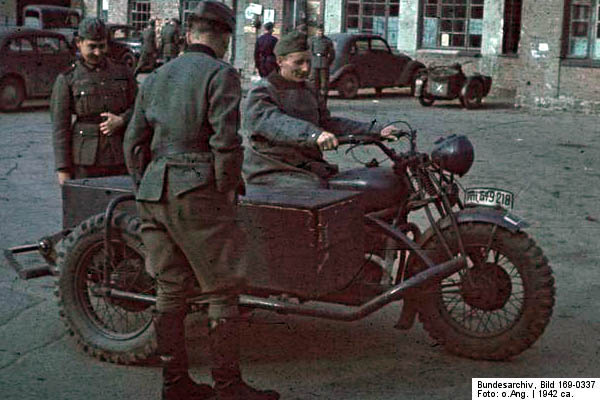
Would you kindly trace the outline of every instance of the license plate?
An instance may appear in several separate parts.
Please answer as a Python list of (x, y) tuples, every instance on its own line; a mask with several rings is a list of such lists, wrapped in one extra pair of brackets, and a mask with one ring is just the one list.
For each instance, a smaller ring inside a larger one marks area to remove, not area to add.
[(493, 188), (479, 187), (477, 188), (468, 188), (465, 193), (465, 199), (464, 201), (465, 205), (500, 207), (507, 210), (513, 209), (514, 205), (514, 194), (509, 191)]

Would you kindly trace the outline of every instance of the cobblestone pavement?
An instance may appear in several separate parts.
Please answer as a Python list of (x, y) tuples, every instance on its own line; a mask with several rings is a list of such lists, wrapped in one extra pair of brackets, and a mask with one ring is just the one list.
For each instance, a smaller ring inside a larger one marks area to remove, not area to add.
[[(400, 306), (392, 305), (362, 321), (353, 323), (332, 322), (260, 313), (244, 335), (243, 363), (248, 380), (258, 386), (279, 389), (284, 399), (470, 399), (471, 377), (600, 377), (600, 239), (600, 131), (598, 117), (572, 114), (525, 113), (511, 108), (505, 101), (490, 99), (483, 111), (464, 111), (454, 102), (442, 102), (425, 109), (401, 91), (377, 98), (368, 93), (353, 102), (334, 98), (330, 102), (332, 113), (365, 120), (405, 120), (420, 131), (419, 146), (429, 150), (435, 138), (448, 133), (467, 133), (475, 147), (476, 159), (471, 172), (461, 180), (465, 186), (488, 185), (504, 188), (517, 193), (515, 213), (532, 223), (528, 231), (544, 250), (554, 270), (558, 295), (552, 320), (541, 340), (511, 362), (487, 362), (467, 360), (448, 355), (417, 325), (406, 333), (393, 330)], [(125, 367), (93, 360), (77, 350), (58, 316), (51, 277), (25, 282), (18, 280), (2, 259), (0, 273), (0, 397), (4, 399), (159, 399), (159, 370), (154, 367)], [(0, 248), (26, 243), (58, 230), (61, 225), (60, 193), (54, 177), (49, 115), (43, 102), (38, 102), (17, 113), (0, 114)], [(190, 347), (194, 376), (206, 382), (207, 373), (203, 330), (191, 325)], [(341, 150), (327, 156), (347, 168), (356, 163)], [(364, 159), (381, 156), (371, 150), (358, 155)]]

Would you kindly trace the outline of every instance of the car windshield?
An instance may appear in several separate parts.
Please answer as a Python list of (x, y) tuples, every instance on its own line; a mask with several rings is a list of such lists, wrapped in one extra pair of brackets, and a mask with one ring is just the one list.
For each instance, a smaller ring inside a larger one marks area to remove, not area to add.
[(49, 10), (43, 10), (43, 22), (44, 28), (49, 29), (69, 28), (73, 29), (77, 29), (80, 21), (79, 15), (75, 12), (67, 14), (61, 11)]

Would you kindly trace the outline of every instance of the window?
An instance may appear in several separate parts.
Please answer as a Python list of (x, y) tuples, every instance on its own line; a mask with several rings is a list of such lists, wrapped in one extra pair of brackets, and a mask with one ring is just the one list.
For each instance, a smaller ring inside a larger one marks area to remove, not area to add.
[(361, 32), (377, 34), (383, 37), (392, 44), (396, 44), (398, 39), (398, 32), (399, 0), (348, 0), (346, 4), (345, 31), (351, 33)]
[(67, 51), (67, 47), (66, 42), (55, 37), (47, 37), (41, 36), (36, 38), (37, 47), (40, 53), (49, 54), (58, 54), (56, 53)]
[(567, 57), (585, 59), (600, 59), (600, 0), (574, 0), (567, 3), (566, 9), (565, 22), (566, 35), (565, 52)]
[(181, 3), (181, 20), (183, 29), (187, 29), (187, 20), (190, 14), (192, 14), (195, 9), (198, 5), (201, 0), (182, 0)]
[(145, 28), (150, 18), (151, 4), (150, 0), (129, 0), (129, 15), (128, 19), (130, 24), (134, 26), (136, 29), (141, 30)]
[(503, 35), (503, 41), (502, 50), (503, 54), (517, 54), (520, 37), (521, 25), (521, 18), (522, 0), (505, 0)]
[(484, 0), (422, 0), (420, 48), (480, 50), (481, 46), (484, 6)]
[(33, 47), (30, 40), (29, 39), (21, 38), (17, 38), (11, 40), (8, 45), (9, 50), (15, 52), (31, 52), (33, 51)]

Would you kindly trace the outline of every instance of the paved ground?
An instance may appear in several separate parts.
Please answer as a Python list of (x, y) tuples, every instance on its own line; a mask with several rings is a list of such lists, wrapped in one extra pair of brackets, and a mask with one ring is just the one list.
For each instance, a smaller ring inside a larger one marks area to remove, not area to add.
[[(476, 160), (471, 172), (461, 181), (467, 186), (483, 184), (506, 188), (517, 193), (515, 212), (531, 222), (530, 232), (544, 250), (554, 270), (557, 283), (557, 299), (553, 317), (544, 335), (533, 347), (510, 362), (478, 362), (450, 356), (432, 342), (418, 324), (407, 333), (393, 330), (400, 306), (389, 307), (358, 323), (338, 323), (260, 313), (245, 333), (243, 363), (247, 378), (258, 386), (280, 389), (283, 399), (470, 399), (471, 377), (600, 377), (600, 239), (600, 130), (598, 117), (567, 114), (527, 114), (513, 109), (502, 100), (490, 100), (485, 110), (464, 112), (455, 102), (440, 103), (431, 108), (423, 108), (401, 91), (378, 98), (368, 94), (355, 101), (331, 100), (332, 113), (367, 120), (403, 119), (420, 130), (420, 146), (428, 150), (435, 139), (445, 133), (468, 133), (476, 149)], [(50, 277), (22, 283), (0, 260), (0, 397), (4, 399), (157, 399), (160, 383), (157, 367), (125, 367), (96, 361), (77, 351), (59, 319)], [(54, 178), (49, 118), (43, 101), (16, 113), (0, 114), (0, 248), (21, 244), (61, 228), (60, 192)], [(194, 375), (206, 381), (203, 330), (191, 326), (190, 348)], [(342, 160), (342, 151), (329, 155), (333, 160)], [(344, 167), (352, 165), (352, 158), (346, 157)]]

